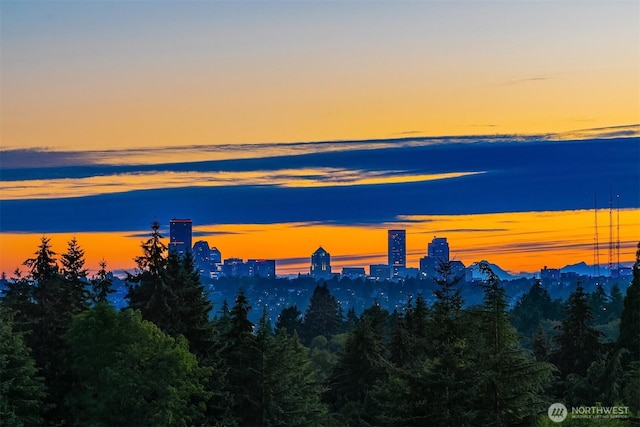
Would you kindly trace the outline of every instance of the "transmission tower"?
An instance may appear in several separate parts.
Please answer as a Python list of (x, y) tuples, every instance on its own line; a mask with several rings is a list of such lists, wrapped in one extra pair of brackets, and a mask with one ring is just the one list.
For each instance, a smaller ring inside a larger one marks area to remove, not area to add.
[(600, 270), (599, 266), (600, 262), (599, 257), (599, 253), (598, 230), (598, 223), (597, 219), (598, 215), (597, 200), (597, 192), (594, 195), (594, 215), (595, 213), (594, 222), (594, 246), (593, 250), (594, 252), (594, 261), (593, 259), (594, 267), (594, 276), (599, 277), (600, 275)]
[(617, 228), (616, 251), (616, 260), (617, 270), (618, 276), (620, 272), (620, 197), (619, 193), (616, 197), (617, 199)]
[(612, 193), (610, 189), (609, 210), (609, 245), (608, 262), (608, 266), (609, 276), (613, 278), (614, 258), (614, 253), (613, 226), (613, 208)]

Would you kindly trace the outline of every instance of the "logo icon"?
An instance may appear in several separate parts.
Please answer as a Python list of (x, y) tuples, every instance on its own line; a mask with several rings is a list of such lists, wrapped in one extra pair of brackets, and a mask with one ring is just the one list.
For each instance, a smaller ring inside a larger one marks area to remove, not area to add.
[(567, 418), (568, 412), (566, 407), (564, 404), (556, 402), (551, 405), (548, 409), (548, 416), (550, 420), (556, 423), (562, 422)]

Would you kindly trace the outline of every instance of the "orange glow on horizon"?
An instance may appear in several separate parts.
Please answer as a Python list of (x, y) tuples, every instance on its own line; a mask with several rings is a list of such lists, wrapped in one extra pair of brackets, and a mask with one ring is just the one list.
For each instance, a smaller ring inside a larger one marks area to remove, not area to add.
[[(493, 214), (402, 217), (400, 221), (388, 224), (349, 226), (307, 223), (257, 224), (194, 226), (195, 235), (193, 241), (204, 240), (221, 251), (224, 259), (234, 257), (246, 259), (276, 259), (277, 273), (281, 275), (308, 272), (311, 253), (321, 245), (331, 254), (333, 271), (339, 272), (345, 267), (366, 267), (375, 263), (386, 263), (386, 229), (407, 229), (407, 267), (418, 267), (420, 258), (426, 254), (426, 246), (434, 236), (447, 237), (452, 257), (468, 265), (482, 259), (488, 260), (511, 272), (536, 272), (545, 266), (556, 268), (583, 261), (590, 265), (593, 263), (594, 211), (578, 211), (501, 213)], [(65, 252), (69, 240), (75, 236), (84, 250), (90, 275), (97, 271), (99, 261), (104, 258), (110, 271), (133, 270), (135, 266), (133, 259), (140, 254), (140, 243), (146, 239), (145, 232), (66, 233), (48, 234), (54, 251), (59, 254)], [(25, 259), (32, 257), (40, 241), (42, 234), (0, 233), (0, 267), (9, 277), (18, 266), (25, 273), (25, 268), (21, 266)], [(625, 263), (633, 262), (640, 232), (640, 209), (625, 209), (620, 211), (620, 262)], [(601, 237), (599, 248), (601, 266), (608, 263), (608, 243)], [(605, 236), (608, 225), (603, 217), (599, 222), (600, 236)]]

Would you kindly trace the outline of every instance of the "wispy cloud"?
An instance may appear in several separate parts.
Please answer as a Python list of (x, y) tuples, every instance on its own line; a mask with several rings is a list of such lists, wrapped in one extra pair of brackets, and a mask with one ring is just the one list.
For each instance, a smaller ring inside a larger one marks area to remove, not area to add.
[(392, 133), (391, 132), (390, 136), (397, 136), (412, 135), (417, 135), (426, 133), (422, 130), (410, 130), (408, 131), (404, 131)]
[(455, 178), (478, 174), (483, 172), (454, 172), (435, 174), (417, 174), (406, 171), (372, 171), (331, 168), (319, 169), (289, 169), (273, 171), (261, 170), (242, 172), (221, 171), (215, 172), (164, 172), (132, 173), (82, 178), (70, 178), (39, 180), (11, 181), (0, 181), (1, 200), (48, 199), (57, 199), (126, 192), (159, 188), (238, 186), (270, 186), (294, 188), (313, 187), (328, 187), (362, 185), (391, 184), (428, 181)]
[(517, 80), (516, 80), (511, 83), (520, 83), (536, 81), (543, 81), (551, 79), (551, 77), (549, 76), (536, 76), (538, 77), (533, 77)]
[[(171, 169), (188, 165), (202, 165), (208, 163), (260, 161), (286, 159), (290, 162), (292, 157), (337, 155), (347, 153), (357, 153), (406, 148), (455, 147), (462, 145), (487, 145), (542, 142), (550, 140), (626, 137), (640, 136), (640, 124), (626, 125), (577, 130), (555, 134), (518, 135), (514, 134), (494, 135), (490, 136), (482, 135), (447, 136), (437, 137), (413, 136), (423, 131), (404, 131), (394, 135), (403, 137), (388, 139), (344, 141), (329, 141), (282, 143), (225, 144), (154, 147), (153, 151), (147, 148), (135, 148), (111, 150), (59, 151), (52, 150), (45, 147), (14, 150), (0, 150), (0, 168), (3, 180), (10, 179), (18, 175), (23, 175), (31, 169), (36, 176), (47, 176), (53, 174), (73, 174), (77, 177), (81, 175), (93, 174), (124, 173), (134, 171), (148, 171), (152, 168), (162, 167)], [(499, 125), (492, 123), (475, 123), (467, 126), (472, 127), (493, 128)]]
[(434, 234), (455, 233), (480, 233), (487, 232), (491, 233), (496, 232), (508, 232), (510, 229), (502, 228), (459, 228), (457, 229), (439, 229), (431, 231), (425, 232), (421, 232), (421, 234)]
[(636, 137), (640, 136), (640, 124), (631, 124), (627, 125), (623, 125), (604, 127), (588, 128), (560, 133), (555, 135), (555, 138), (564, 139), (576, 139), (599, 138), (619, 138)]
[(504, 83), (504, 85), (516, 85), (530, 83), (540, 82), (550, 80), (557, 77), (557, 75), (536, 75), (538, 76), (534, 76), (517, 79), (511, 80)]
[(41, 168), (54, 167), (61, 167), (83, 165), (94, 165), (98, 163), (96, 157), (93, 152), (73, 151), (53, 151), (43, 147), (39, 148), (10, 150), (0, 150), (0, 168), (5, 169), (13, 169), (39, 167)]

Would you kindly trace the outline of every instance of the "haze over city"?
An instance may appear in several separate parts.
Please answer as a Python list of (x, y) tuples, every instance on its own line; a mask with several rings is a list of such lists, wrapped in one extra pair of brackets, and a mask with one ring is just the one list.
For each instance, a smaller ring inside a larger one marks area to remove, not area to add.
[(86, 252), (88, 267), (94, 272), (103, 258), (111, 270), (131, 270), (153, 219), (160, 221), (167, 238), (170, 218), (193, 218), (195, 240), (206, 240), (228, 257), (277, 259), (279, 275), (308, 272), (310, 254), (322, 244), (339, 267), (362, 267), (385, 261), (387, 229), (407, 229), (407, 264), (416, 267), (433, 236), (447, 236), (454, 258), (467, 264), (486, 258), (513, 273), (594, 261), (594, 240), (597, 231), (604, 265), (611, 229), (623, 263), (632, 262), (640, 230), (640, 68), (637, 2), (121, 2), (29, 2), (0, 3), (1, 104), (0, 199), (0, 270), (9, 274), (34, 252), (43, 233), (50, 238), (59, 253), (74, 235)]

